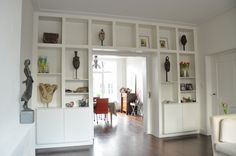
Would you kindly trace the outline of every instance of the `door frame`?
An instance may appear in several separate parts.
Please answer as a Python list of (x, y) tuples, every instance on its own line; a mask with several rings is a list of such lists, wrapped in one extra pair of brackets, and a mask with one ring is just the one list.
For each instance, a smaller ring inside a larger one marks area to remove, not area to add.
[(143, 124), (144, 132), (146, 133), (150, 133), (149, 126), (150, 128), (150, 121), (148, 120), (151, 120), (149, 116), (149, 112), (150, 113), (148, 108), (150, 105), (150, 93), (151, 89), (149, 88), (153, 85), (149, 84), (152, 83), (148, 80), (150, 80), (150, 74), (149, 74), (151, 69), (150, 64), (150, 55), (154, 54), (153, 53), (153, 52), (142, 53), (132, 52), (124, 52), (120, 51), (116, 53), (117, 52), (103, 51), (96, 51), (92, 50), (92, 56), (95, 55), (105, 55), (125, 57), (141, 57), (145, 58), (146, 64), (146, 71), (144, 71), (146, 74), (146, 78), (144, 78), (143, 97), (144, 95), (143, 102), (147, 104), (144, 104), (143, 109), (144, 113), (143, 118)]

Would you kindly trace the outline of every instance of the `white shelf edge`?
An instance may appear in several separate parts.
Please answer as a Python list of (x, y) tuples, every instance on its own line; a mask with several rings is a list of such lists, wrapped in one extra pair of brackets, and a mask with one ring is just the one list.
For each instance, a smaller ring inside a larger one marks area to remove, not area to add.
[(38, 43), (38, 47), (40, 48), (44, 48), (42, 47), (47, 48), (62, 48), (62, 44), (58, 44), (46, 43)]
[(197, 77), (180, 77), (180, 79), (195, 79)]
[(65, 44), (65, 48), (69, 48), (73, 49), (74, 48), (83, 49), (87, 49), (90, 47), (88, 45), (84, 45), (70, 44)]
[(170, 84), (174, 84), (179, 82), (177, 81), (171, 81), (165, 82), (167, 81), (162, 81), (161, 84), (168, 84), (166, 85)]
[(65, 81), (88, 81), (90, 79), (65, 79)]
[(185, 91), (179, 91), (182, 93), (196, 93), (196, 90), (187, 90)]
[(83, 92), (85, 93), (65, 93), (66, 96), (70, 96), (83, 95), (88, 95), (90, 93), (87, 92)]
[(197, 53), (194, 51), (179, 51), (179, 54), (184, 54), (185, 55), (192, 54), (193, 55)]
[(61, 76), (63, 74), (59, 73), (37, 73), (37, 76)]

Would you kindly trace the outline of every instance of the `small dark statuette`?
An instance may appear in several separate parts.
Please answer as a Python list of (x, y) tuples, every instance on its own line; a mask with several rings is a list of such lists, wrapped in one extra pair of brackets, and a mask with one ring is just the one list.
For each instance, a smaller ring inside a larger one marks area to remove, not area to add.
[(102, 28), (99, 33), (99, 38), (101, 42), (101, 46), (103, 46), (103, 42), (105, 38), (105, 33)]
[(76, 80), (77, 78), (77, 71), (80, 66), (80, 57), (77, 56), (77, 53), (79, 52), (75, 51), (74, 50), (75, 56), (73, 58), (73, 65), (76, 71)]
[(183, 44), (183, 49), (185, 52), (185, 46), (187, 42), (187, 38), (186, 35), (182, 35), (181, 40), (180, 39), (182, 46)]
[(32, 87), (33, 87), (32, 85), (34, 81), (33, 82), (33, 77), (32, 79), (30, 68), (29, 70), (30, 60), (28, 59), (26, 59), (24, 63), (25, 67), (24, 66), (24, 71), (26, 78), (26, 80), (21, 83), (25, 83), (26, 85), (26, 89), (23, 94), (21, 98), (21, 101), (24, 101), (23, 107), (25, 111), (30, 110), (32, 109), (28, 108), (28, 102), (30, 99), (32, 95)]
[(164, 65), (166, 72), (166, 82), (168, 82), (168, 73), (170, 70), (170, 65), (169, 56), (166, 56)]

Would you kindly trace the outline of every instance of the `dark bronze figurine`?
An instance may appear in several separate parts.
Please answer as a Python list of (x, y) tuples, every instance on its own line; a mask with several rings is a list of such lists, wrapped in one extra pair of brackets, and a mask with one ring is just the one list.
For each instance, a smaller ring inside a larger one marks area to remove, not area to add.
[(28, 102), (30, 99), (32, 95), (32, 87), (33, 87), (32, 85), (34, 81), (33, 82), (33, 77), (32, 79), (30, 68), (29, 70), (30, 60), (28, 59), (26, 59), (24, 63), (25, 67), (24, 66), (24, 71), (26, 78), (26, 80), (21, 83), (25, 83), (26, 85), (26, 89), (23, 94), (21, 98), (21, 101), (24, 101), (23, 107), (26, 112), (26, 110), (30, 110), (32, 109), (28, 108)]
[(77, 56), (78, 52), (76, 51), (74, 51), (75, 55), (73, 58), (73, 65), (76, 71), (76, 80), (77, 78), (77, 71), (80, 66), (80, 57)]
[(164, 65), (166, 73), (166, 82), (168, 82), (168, 73), (170, 70), (170, 65), (169, 56), (166, 56)]
[(105, 33), (102, 28), (99, 33), (99, 38), (101, 42), (101, 46), (103, 46), (103, 42), (105, 38)]
[(185, 46), (187, 42), (187, 38), (186, 35), (182, 35), (181, 40), (180, 39), (182, 46), (183, 44), (183, 51), (185, 51)]

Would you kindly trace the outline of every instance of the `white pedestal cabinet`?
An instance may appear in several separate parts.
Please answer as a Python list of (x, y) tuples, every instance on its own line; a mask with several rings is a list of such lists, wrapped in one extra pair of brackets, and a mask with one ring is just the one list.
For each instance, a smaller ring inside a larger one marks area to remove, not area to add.
[[(33, 66), (32, 74), (35, 81), (33, 91), (32, 102), (36, 111), (36, 140), (37, 148), (85, 145), (93, 144), (93, 139), (94, 135), (93, 128), (93, 123), (92, 72), (93, 52), (100, 51), (107, 52), (127, 52), (153, 54), (157, 55), (159, 61), (154, 69), (159, 71), (153, 76), (157, 78), (159, 86), (152, 86), (155, 90), (160, 91), (155, 95), (157, 101), (151, 102), (158, 104), (156, 112), (159, 117), (153, 120), (158, 120), (159, 137), (164, 137), (170, 135), (177, 135), (186, 132), (198, 130), (199, 117), (197, 112), (199, 105), (196, 61), (197, 56), (196, 31), (194, 27), (137, 21), (116, 19), (97, 17), (47, 13), (35, 13), (34, 26)], [(38, 87), (40, 83), (54, 84), (58, 86), (53, 96), (52, 102), (47, 106), (41, 102), (40, 93)], [(43, 43), (43, 33), (57, 33), (59, 36), (58, 43)], [(78, 70), (78, 79), (75, 78), (75, 70), (72, 64), (75, 50), (80, 58), (80, 66)], [(190, 63), (188, 76), (180, 76), (180, 62), (186, 62)], [(170, 72), (168, 72), (168, 80), (166, 82), (164, 64), (167, 55), (170, 61)], [(42, 72), (40, 68), (39, 58), (47, 58), (47, 70)], [(98, 35), (101, 29), (105, 31), (106, 36), (102, 47)], [(181, 35), (186, 35), (187, 41), (185, 52), (180, 42)], [(88, 105), (81, 107), (81, 99), (88, 99)], [(88, 91), (78, 92), (72, 92), (84, 87), (88, 87)], [(68, 108), (66, 103), (74, 103), (73, 108)], [(187, 90), (180, 87), (184, 85), (188, 86)]]

